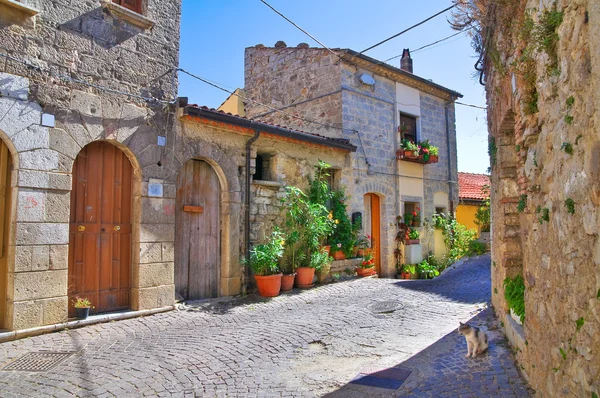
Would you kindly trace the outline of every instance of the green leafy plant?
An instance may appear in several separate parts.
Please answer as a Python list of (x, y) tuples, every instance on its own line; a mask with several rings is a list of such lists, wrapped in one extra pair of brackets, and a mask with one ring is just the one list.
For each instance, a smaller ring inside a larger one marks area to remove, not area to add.
[(330, 176), (329, 171), (331, 165), (319, 159), (318, 164), (314, 166), (314, 178), (309, 177), (309, 187), (307, 193), (308, 199), (311, 203), (326, 206), (332, 197), (332, 193), (326, 179)]
[(400, 268), (400, 271), (403, 273), (407, 273), (411, 274), (411, 275), (416, 273), (417, 267), (415, 264), (402, 264)]
[(583, 326), (585, 322), (585, 321), (583, 317), (580, 317), (580, 318), (576, 320), (576, 330), (579, 331)]
[(572, 96), (570, 96), (566, 101), (566, 105), (568, 109), (571, 109), (575, 102), (575, 98)]
[(363, 260), (360, 265), (363, 268), (371, 268), (375, 267), (375, 263), (374, 261), (373, 254), (369, 252), (368, 254), (367, 252), (363, 258)]
[(469, 249), (468, 254), (471, 255), (481, 255), (485, 253), (486, 251), (486, 245), (483, 243), (476, 240), (473, 240), (469, 242)]
[(573, 214), (575, 213), (575, 203), (571, 198), (567, 198), (565, 201), (565, 206), (567, 207), (568, 213)]
[(503, 285), (505, 290), (504, 294), (508, 307), (512, 309), (516, 315), (520, 317), (521, 322), (523, 322), (525, 318), (525, 310), (524, 299), (525, 287), (523, 278), (519, 274), (514, 278), (505, 278)]
[(527, 203), (527, 196), (526, 194), (522, 194), (519, 199), (517, 207), (517, 211), (520, 213), (524, 211), (526, 207)]
[(540, 213), (539, 211), (540, 215), (537, 220), (541, 223), (545, 222), (549, 222), (550, 218), (549, 217), (549, 209), (547, 208), (541, 208)]
[(575, 141), (575, 145), (578, 145), (579, 140), (583, 137), (581, 134), (577, 136)]
[(419, 239), (419, 233), (416, 229), (410, 228), (409, 231), (409, 239), (414, 240)]
[(498, 149), (496, 145), (495, 139), (494, 137), (490, 137), (488, 141), (488, 153), (490, 158), (490, 162), (492, 167), (496, 164), (497, 153)]
[(308, 266), (318, 271), (322, 270), (326, 265), (330, 264), (333, 259), (334, 258), (330, 257), (328, 252), (320, 250), (312, 252), (310, 256), (310, 260)]
[(443, 214), (438, 214), (436, 213), (432, 215), (432, 222), (433, 226), (437, 229), (443, 229), (446, 216)]
[(418, 271), (424, 279), (431, 279), (439, 275), (440, 274), (438, 270), (434, 265), (430, 264), (427, 260), (424, 260), (418, 264), (417, 265), (417, 269)]
[(442, 232), (444, 235), (444, 241), (447, 249), (449, 265), (469, 252), (469, 243), (476, 239), (477, 232), (473, 229), (469, 229), (465, 226), (459, 223), (453, 218), (441, 218), (440, 222), (442, 226)]
[(563, 20), (563, 12), (557, 11), (555, 8), (551, 10), (544, 10), (540, 16), (539, 21), (532, 30), (532, 36), (536, 43), (538, 51), (544, 51), (549, 57), (549, 63), (547, 66), (550, 73), (557, 74), (559, 67), (557, 50), (559, 38), (557, 31)]
[(521, 145), (517, 144), (515, 147), (515, 151), (518, 152), (520, 152), (521, 148)]
[(344, 188), (340, 188), (340, 189), (333, 191), (331, 197), (331, 212), (334, 222), (336, 225), (329, 239), (332, 242), (341, 244), (341, 249), (347, 258), (350, 258), (357, 240), (357, 230), (352, 223), (348, 215), (346, 201), (347, 199)]
[(261, 276), (275, 275), (280, 272), (278, 261), (283, 256), (285, 240), (283, 234), (276, 228), (272, 233), (270, 237), (267, 238), (266, 242), (253, 247), (250, 252), (250, 263), (249, 265), (254, 275)]
[(413, 220), (414, 219), (412, 214), (411, 213), (408, 213), (404, 214), (404, 223), (408, 224), (406, 225), (411, 225)]
[(565, 115), (564, 118), (565, 122), (568, 124), (572, 124), (573, 120), (573, 116), (569, 115)]
[(370, 235), (361, 235), (363, 236), (359, 236), (356, 242), (356, 246), (360, 249), (370, 248), (371, 244), (371, 239)]
[(482, 192), (486, 197), (483, 202), (483, 205), (479, 207), (476, 212), (474, 221), (476, 225), (480, 226), (482, 232), (490, 232), (491, 214), (491, 210), (489, 192), (490, 186), (485, 184), (482, 188)]
[(88, 298), (75, 297), (75, 298), (73, 301), (74, 308), (94, 308)]
[(561, 148), (559, 149), (566, 151), (564, 152), (568, 154), (571, 155), (573, 154), (573, 147), (571, 143), (567, 142), (563, 142)]
[(563, 360), (566, 360), (567, 354), (566, 356), (566, 352), (561, 348), (563, 347), (559, 348), (559, 351)]

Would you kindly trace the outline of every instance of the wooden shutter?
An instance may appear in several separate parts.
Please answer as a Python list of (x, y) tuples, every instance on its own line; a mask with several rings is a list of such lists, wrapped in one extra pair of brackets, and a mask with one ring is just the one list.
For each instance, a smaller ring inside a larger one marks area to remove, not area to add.
[(142, 12), (142, 0), (113, 0), (113, 2), (118, 4), (135, 12), (140, 13)]

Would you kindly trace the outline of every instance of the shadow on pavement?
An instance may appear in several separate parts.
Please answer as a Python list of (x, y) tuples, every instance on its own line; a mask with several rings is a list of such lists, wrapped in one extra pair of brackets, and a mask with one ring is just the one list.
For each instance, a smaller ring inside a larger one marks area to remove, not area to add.
[(443, 397), (476, 396), (527, 397), (532, 396), (516, 367), (513, 355), (507, 341), (501, 331), (492, 309), (488, 308), (469, 320), (470, 325), (479, 326), (487, 333), (490, 343), (489, 350), (475, 358), (465, 358), (467, 347), (465, 338), (454, 331), (441, 338), (433, 344), (405, 361), (393, 366), (370, 373), (360, 374), (347, 384), (335, 391), (323, 396), (328, 398), (377, 397)]

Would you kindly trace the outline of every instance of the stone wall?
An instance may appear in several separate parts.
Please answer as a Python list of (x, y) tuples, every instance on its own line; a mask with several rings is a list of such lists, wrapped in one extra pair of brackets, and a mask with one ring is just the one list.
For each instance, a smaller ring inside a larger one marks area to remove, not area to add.
[[(97, 1), (39, 0), (36, 4), (40, 11), (36, 17), (12, 18), (5, 5), (0, 3), (0, 34), (1, 52), (13, 58), (0, 57), (0, 136), (11, 150), (14, 165), (13, 192), (15, 196), (8, 269), (7, 310), (3, 322), (5, 328), (19, 329), (64, 321), (67, 316), (67, 293), (70, 193), (72, 186), (72, 165), (82, 147), (93, 141), (106, 140), (121, 148), (129, 158), (134, 169), (134, 215), (131, 307), (135, 309), (162, 307), (173, 303), (173, 276), (156, 279), (144, 276), (159, 273), (161, 268), (173, 268), (174, 183), (179, 164), (171, 153), (175, 134), (166, 102), (174, 100), (177, 82), (172, 73), (162, 75), (178, 64), (180, 0), (145, 1), (145, 16), (154, 22), (152, 29), (143, 29), (111, 14)], [(151, 199), (147, 195), (149, 177), (164, 182), (164, 197)], [(41, 125), (42, 113), (55, 116), (55, 124)], [(157, 146), (157, 136), (166, 136), (167, 147)], [(159, 101), (146, 102), (138, 97), (153, 97)]]
[[(600, 333), (600, 239), (599, 235), (600, 177), (600, 86), (600, 7), (597, 1), (578, 0), (574, 1), (523, 0), (513, 3), (496, 3), (484, 25), (491, 29), (486, 68), (488, 111), (492, 173), (492, 275), (493, 303), (515, 345), (520, 348), (517, 358), (532, 387), (543, 397), (600, 395)], [(525, 322), (522, 330), (508, 319), (503, 284), (504, 278), (522, 275), (525, 281)], [(549, 23), (549, 15), (563, 17), (556, 28)]]

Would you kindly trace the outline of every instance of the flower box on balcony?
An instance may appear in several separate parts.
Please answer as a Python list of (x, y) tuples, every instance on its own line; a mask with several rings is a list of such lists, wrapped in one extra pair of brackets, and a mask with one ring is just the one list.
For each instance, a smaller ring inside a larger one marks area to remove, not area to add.
[(438, 163), (438, 148), (430, 144), (428, 140), (416, 143), (405, 139), (401, 143), (401, 148), (396, 151), (396, 159), (406, 161), (423, 164)]

